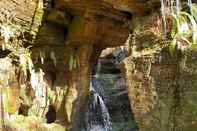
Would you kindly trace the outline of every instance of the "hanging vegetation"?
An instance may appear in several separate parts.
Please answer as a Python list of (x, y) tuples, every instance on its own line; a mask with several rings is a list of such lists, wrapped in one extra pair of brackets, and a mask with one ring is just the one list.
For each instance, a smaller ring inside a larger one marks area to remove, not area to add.
[(192, 4), (190, 0), (188, 2), (186, 7), (183, 3), (183, 6), (181, 6), (181, 1), (177, 0), (176, 1), (172, 0), (170, 1), (170, 5), (165, 2), (166, 1), (161, 1), (162, 4), (161, 9), (163, 21), (164, 31), (164, 38), (165, 36), (166, 40), (171, 39), (170, 46), (170, 50), (172, 50), (176, 47), (179, 49), (184, 50), (187, 48), (192, 46), (193, 45), (197, 44), (197, 25), (196, 20), (197, 14), (196, 9), (197, 11), (197, 6), (196, 4)]

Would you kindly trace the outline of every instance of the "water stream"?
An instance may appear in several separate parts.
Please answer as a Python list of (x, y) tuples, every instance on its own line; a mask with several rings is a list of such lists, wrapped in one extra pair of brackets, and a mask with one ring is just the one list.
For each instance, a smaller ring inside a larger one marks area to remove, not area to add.
[(138, 131), (138, 127), (133, 117), (128, 98), (125, 81), (121, 73), (119, 65), (122, 60), (126, 57), (127, 53), (127, 51), (123, 49), (119, 48), (114, 51), (108, 55), (104, 57), (100, 57), (96, 66), (95, 65), (95, 69), (90, 85), (90, 94), (89, 98), (88, 107), (85, 116), (85, 129), (82, 130), (84, 131)]
[[(103, 99), (101, 95), (104, 95), (104, 92), (97, 82), (95, 80), (94, 75), (90, 84), (90, 94), (89, 98), (88, 109), (86, 113), (86, 117), (85, 121), (86, 130), (89, 131), (112, 131), (112, 124), (110, 119), (111, 119), (107, 108)], [(96, 74), (100, 73), (101, 69), (101, 64), (99, 61), (96, 67)]]
[(110, 120), (111, 119), (107, 108), (102, 98), (96, 91), (94, 88), (94, 86), (91, 86), (91, 88), (89, 104), (88, 110), (86, 114), (86, 127), (87, 131), (112, 131), (112, 124)]

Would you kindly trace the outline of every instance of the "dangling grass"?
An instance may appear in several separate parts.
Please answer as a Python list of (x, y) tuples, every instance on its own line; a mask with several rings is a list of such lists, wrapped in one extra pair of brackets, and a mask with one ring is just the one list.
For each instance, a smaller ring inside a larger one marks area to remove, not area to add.
[(187, 11), (188, 10), (182, 10), (178, 13), (174, 11), (172, 11), (170, 15), (172, 19), (173, 24), (172, 25), (171, 32), (171, 36), (172, 40), (169, 46), (171, 50), (174, 50), (176, 46), (179, 49), (184, 50), (192, 46), (193, 45), (197, 44), (197, 25), (196, 21), (197, 15), (197, 6), (196, 4), (192, 4), (191, 6), (191, 10)]

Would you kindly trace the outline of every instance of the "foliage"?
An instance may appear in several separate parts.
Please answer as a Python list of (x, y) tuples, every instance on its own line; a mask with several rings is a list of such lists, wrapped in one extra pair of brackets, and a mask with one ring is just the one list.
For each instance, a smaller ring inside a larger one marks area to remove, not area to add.
[[(43, 4), (38, 1), (39, 2), (41, 4), (37, 6), (38, 10), (36, 10), (35, 15), (32, 22), (31, 27), (24, 25), (20, 25), (15, 23), (14, 19), (15, 15), (11, 16), (13, 14), (12, 13), (4, 11), (3, 10), (3, 15), (1, 16), (0, 23), (0, 51), (3, 52), (5, 51), (10, 52), (4, 56), (7, 60), (9, 58), (11, 62), (10, 62), (13, 66), (8, 69), (12, 68), (16, 71), (12, 75), (17, 75), (15, 74), (19, 72), (23, 74), (17, 76), (22, 77), (27, 77), (27, 71), (29, 70), (30, 73), (34, 73), (33, 64), (31, 57), (31, 53), (29, 45), (33, 43), (35, 39), (39, 28), (38, 28), (41, 24), (41, 20), (43, 15), (43, 11), (42, 7), (39, 7)], [(28, 106), (32, 104), (32, 100), (30, 95), (29, 97), (27, 93), (28, 87), (24, 83), (20, 83), (19, 80), (20, 78), (18, 79), (19, 85), (17, 84), (13, 86), (12, 85), (10, 86), (11, 83), (9, 81), (8, 85), (1, 85), (1, 98), (0, 98), (3, 104), (2, 107), (3, 113), (7, 113), (12, 114), (17, 113), (17, 112), (21, 103)], [(9, 75), (5, 75), (6, 79), (7, 80), (2, 82), (2, 83), (6, 83), (6, 81), (10, 80)], [(16, 81), (16, 76), (15, 77), (13, 81), (17, 83)], [(6, 116), (5, 119), (6, 121)], [(32, 78), (32, 74), (31, 75)]]
[[(23, 28), (20, 26), (18, 26), (11, 22), (12, 21), (11, 18), (10, 18), (3, 21), (0, 24), (0, 39), (1, 37), (0, 45), (2, 50), (8, 50), (12, 52), (8, 56), (16, 59), (13, 59), (19, 63), (19, 67), (20, 67), (26, 76), (27, 72), (27, 68), (30, 66), (28, 66), (31, 61), (30, 55), (31, 56), (29, 48), (25, 48), (23, 44), (24, 40), (25, 42), (24, 33), (23, 35), (24, 31)], [(23, 38), (20, 38), (21, 37)]]
[(172, 11), (170, 15), (171, 15), (172, 19), (171, 35), (172, 41), (170, 45), (170, 49), (173, 51), (176, 45), (179, 49), (183, 50), (187, 48), (192, 46), (193, 44), (197, 44), (197, 25), (196, 21), (197, 15), (197, 5), (195, 4), (193, 4), (191, 8), (191, 12), (189, 12), (186, 10), (185, 10), (178, 12)]
[(0, 21), (0, 50), (7, 50), (11, 51), (9, 58), (10, 57), (15, 60), (13, 61), (16, 61), (21, 69), (24, 73), (26, 76), (28, 68), (30, 71), (32, 67), (31, 57), (31, 53), (29, 49), (31, 46), (24, 45), (26, 44), (31, 45), (34, 41), (39, 30), (39, 26), (41, 25), (43, 16), (44, 14), (44, 9), (43, 5), (44, 5), (43, 0), (38, 0), (37, 3), (35, 12), (34, 12), (31, 25), (26, 26), (28, 25), (17, 24), (14, 19), (16, 17), (14, 13), (10, 13), (9, 11), (3, 11)]

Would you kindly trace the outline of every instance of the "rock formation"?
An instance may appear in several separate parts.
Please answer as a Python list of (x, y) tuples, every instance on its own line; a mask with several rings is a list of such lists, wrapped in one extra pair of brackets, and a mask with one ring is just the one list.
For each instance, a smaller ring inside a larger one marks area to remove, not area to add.
[[(94, 67), (101, 58), (103, 56), (111, 55), (116, 53), (117, 49), (124, 49), (124, 54), (117, 59), (123, 75), (126, 81), (130, 104), (137, 122), (141, 131), (151, 130), (156, 131), (160, 130), (165, 131), (169, 130), (177, 131), (181, 129), (186, 130), (191, 127), (196, 127), (196, 117), (191, 117), (197, 114), (193, 110), (196, 106), (193, 101), (195, 100), (195, 93), (189, 96), (187, 93), (195, 92), (195, 81), (192, 83), (196, 75), (195, 62), (194, 62), (196, 51), (192, 49), (185, 53), (176, 50), (173, 55), (168, 51), (166, 42), (162, 40), (163, 24), (162, 18), (160, 15), (160, 1), (152, 0), (147, 1), (127, 0), (25, 0), (0, 0), (0, 8), (0, 87), (1, 91), (0, 102), (0, 107), (1, 129), (19, 130), (25, 128), (10, 124), (10, 120), (38, 120), (39, 124), (35, 122), (32, 127), (27, 126), (26, 128), (32, 128), (36, 127), (47, 130), (50, 124), (43, 124), (43, 122), (56, 123), (60, 130), (80, 131), (84, 125), (85, 112), (87, 107), (90, 90), (91, 77), (94, 73)], [(190, 122), (184, 123), (188, 118)], [(32, 115), (39, 118), (31, 118)], [(193, 114), (188, 113), (191, 109)], [(171, 30), (167, 28), (167, 33)], [(187, 60), (184, 56), (188, 56)]]

